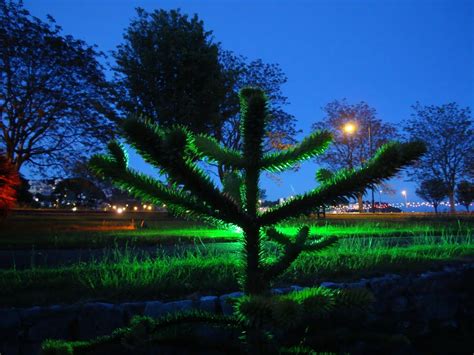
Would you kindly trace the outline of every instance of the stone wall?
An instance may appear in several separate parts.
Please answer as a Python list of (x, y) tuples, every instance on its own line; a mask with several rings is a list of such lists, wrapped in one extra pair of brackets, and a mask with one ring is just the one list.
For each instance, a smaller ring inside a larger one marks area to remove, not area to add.
[[(427, 335), (435, 329), (457, 329), (469, 322), (468, 326), (472, 326), (474, 318), (474, 264), (466, 264), (455, 267), (446, 267), (440, 271), (432, 271), (416, 275), (389, 275), (347, 283), (323, 282), (321, 286), (331, 288), (352, 288), (367, 287), (373, 292), (377, 300), (371, 313), (368, 318), (373, 325), (379, 323), (385, 328), (395, 330), (410, 337), (417, 337)], [(116, 328), (126, 325), (134, 315), (144, 315), (152, 317), (158, 317), (170, 312), (195, 308), (217, 313), (231, 314), (232, 308), (225, 299), (242, 296), (241, 291), (219, 296), (205, 296), (198, 299), (169, 302), (151, 301), (116, 304), (104, 303), (89, 303), (64, 306), (35, 307), (23, 309), (0, 309), (0, 355), (29, 354), (38, 354), (42, 340), (49, 338), (55, 338), (75, 340), (89, 339), (97, 336), (109, 334)], [(279, 294), (301, 289), (298, 285), (287, 288), (277, 288), (272, 291)]]

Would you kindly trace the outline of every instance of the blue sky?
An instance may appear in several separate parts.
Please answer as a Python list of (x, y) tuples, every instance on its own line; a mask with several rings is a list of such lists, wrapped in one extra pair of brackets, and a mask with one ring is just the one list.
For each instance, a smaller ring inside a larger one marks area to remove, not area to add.
[[(376, 109), (381, 119), (397, 124), (410, 117), (410, 106), (419, 100), (422, 104), (441, 104), (454, 101), (463, 106), (474, 108), (474, 2), (469, 0), (352, 0), (306, 0), (243, 1), (225, 0), (152, 1), (103, 0), (25, 0), (24, 5), (34, 15), (43, 19), (50, 13), (65, 32), (93, 44), (106, 53), (114, 49), (122, 40), (123, 32), (135, 14), (134, 8), (140, 6), (147, 10), (181, 8), (183, 13), (196, 14), (204, 21), (206, 29), (213, 31), (215, 39), (225, 48), (252, 59), (261, 58), (265, 61), (279, 64), (290, 79), (283, 89), (291, 104), (286, 109), (298, 119), (298, 125), (305, 135), (310, 132), (310, 126), (323, 116), (321, 108), (331, 100), (345, 98), (352, 103), (364, 100)], [(305, 163), (298, 173), (286, 173), (280, 176), (280, 184), (263, 177), (262, 182), (270, 199), (303, 192), (314, 186), (314, 173), (317, 168), (314, 163)], [(410, 199), (416, 200), (414, 183), (392, 180), (397, 196), (381, 198), (390, 201), (403, 201), (399, 191), (406, 188)], [(151, 172), (141, 161), (132, 154), (131, 164)]]

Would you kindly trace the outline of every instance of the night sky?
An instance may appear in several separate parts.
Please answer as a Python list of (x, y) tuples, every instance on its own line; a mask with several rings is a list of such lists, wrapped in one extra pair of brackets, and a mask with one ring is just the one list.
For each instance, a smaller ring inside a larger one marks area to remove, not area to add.
[[(419, 100), (422, 104), (441, 104), (454, 101), (463, 106), (474, 107), (474, 55), (474, 2), (469, 0), (405, 1), (401, 0), (345, 1), (240, 1), (218, 0), (168, 1), (86, 0), (25, 0), (24, 5), (34, 15), (42, 19), (48, 14), (52, 15), (67, 34), (97, 45), (99, 49), (107, 53), (121, 43), (123, 32), (135, 14), (134, 8), (139, 6), (148, 10), (181, 8), (183, 13), (196, 14), (204, 21), (206, 30), (212, 30), (216, 41), (221, 42), (223, 47), (252, 59), (261, 58), (266, 62), (279, 64), (288, 77), (288, 83), (282, 88), (291, 103), (286, 110), (296, 116), (304, 135), (309, 134), (311, 124), (323, 117), (321, 107), (335, 99), (347, 98), (350, 103), (365, 101), (377, 110), (379, 117), (389, 122), (400, 123), (411, 115), (410, 106)], [(270, 200), (306, 191), (314, 185), (315, 163), (305, 163), (298, 173), (284, 173), (279, 184), (265, 178), (262, 182)], [(414, 193), (415, 184), (393, 179), (393, 187), (397, 189), (396, 197), (382, 196), (385, 201), (402, 201), (401, 190), (406, 188), (409, 200), (418, 200)], [(132, 154), (131, 165), (151, 173), (151, 169)]]

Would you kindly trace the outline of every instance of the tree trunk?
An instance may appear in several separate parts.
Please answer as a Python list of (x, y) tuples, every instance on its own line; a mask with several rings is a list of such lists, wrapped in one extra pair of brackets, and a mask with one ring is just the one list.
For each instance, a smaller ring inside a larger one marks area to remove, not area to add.
[(357, 197), (358, 201), (358, 207), (359, 213), (363, 213), (364, 212), (363, 199), (363, 193), (358, 193)]
[(244, 247), (246, 263), (245, 267), (244, 284), (244, 292), (249, 295), (260, 295), (266, 292), (269, 285), (264, 280), (262, 270), (260, 263), (260, 244), (259, 227), (251, 226), (244, 228)]
[(455, 213), (456, 212), (455, 207), (454, 191), (450, 191), (452, 192), (449, 192), (448, 197), (449, 195), (450, 211), (451, 213)]
[(438, 204), (437, 203), (433, 203), (434, 211), (435, 209), (435, 214), (439, 213), (438, 212), (437, 207), (438, 209)]

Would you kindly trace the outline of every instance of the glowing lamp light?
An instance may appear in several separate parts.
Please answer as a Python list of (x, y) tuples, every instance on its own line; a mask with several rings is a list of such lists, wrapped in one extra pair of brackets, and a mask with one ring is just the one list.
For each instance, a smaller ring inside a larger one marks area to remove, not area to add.
[(152, 205), (148, 205), (150, 206), (147, 206), (147, 209), (151, 211), (152, 209)]
[(401, 193), (405, 198), (407, 194), (406, 190), (402, 190), (404, 191), (401, 191)]
[(77, 210), (77, 207), (73, 207), (72, 210), (74, 212), (78, 211)]
[(124, 209), (120, 207), (116, 209), (116, 211), (118, 214), (122, 214), (124, 210)]
[(348, 134), (353, 134), (356, 130), (356, 125), (353, 123), (351, 122), (347, 122), (343, 127), (343, 131)]
[(136, 207), (135, 205), (133, 208), (134, 211), (137, 211), (138, 209), (137, 205)]

